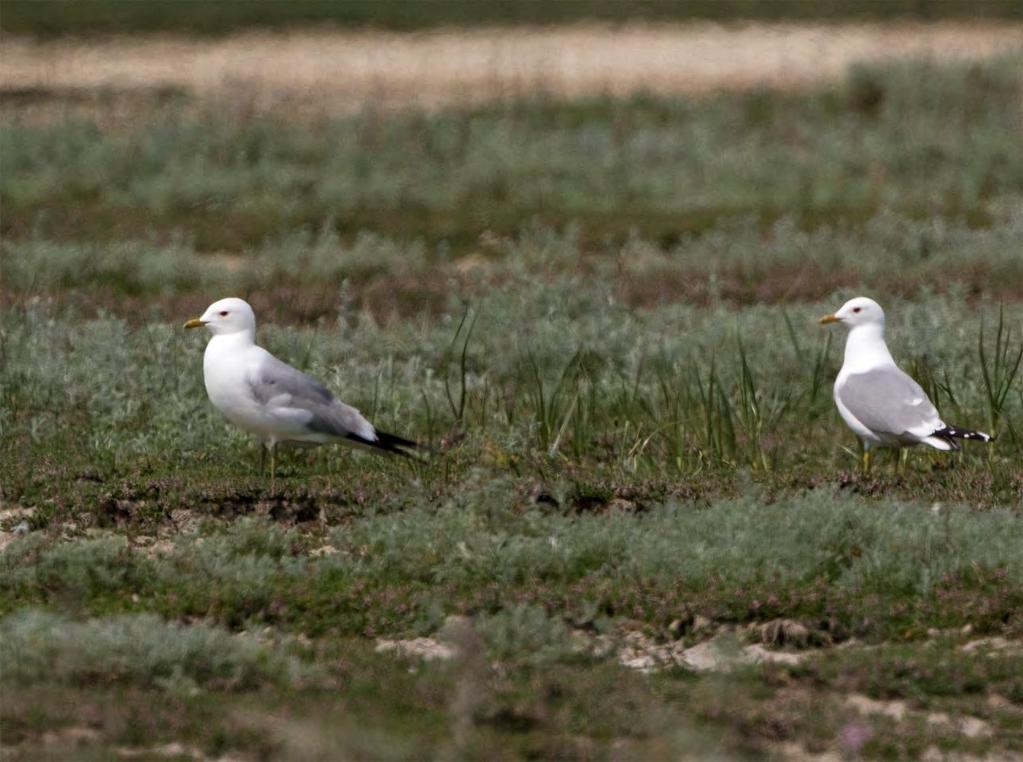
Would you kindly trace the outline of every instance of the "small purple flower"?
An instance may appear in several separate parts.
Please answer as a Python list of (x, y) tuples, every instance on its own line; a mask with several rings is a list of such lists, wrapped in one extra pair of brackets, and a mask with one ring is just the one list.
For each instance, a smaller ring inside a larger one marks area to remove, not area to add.
[(860, 720), (853, 720), (845, 725), (840, 732), (838, 738), (838, 742), (841, 749), (845, 754), (852, 756), (858, 755), (865, 744), (870, 740), (873, 735), (873, 731), (870, 725)]

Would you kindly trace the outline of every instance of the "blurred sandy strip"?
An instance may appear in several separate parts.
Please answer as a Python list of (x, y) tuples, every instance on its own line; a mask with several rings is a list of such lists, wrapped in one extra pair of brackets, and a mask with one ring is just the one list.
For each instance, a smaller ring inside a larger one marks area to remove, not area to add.
[(301, 107), (321, 112), (349, 110), (366, 104), (436, 106), (511, 97), (540, 92), (560, 96), (646, 92), (668, 94), (754, 87), (801, 87), (841, 76), (852, 62), (911, 57), (946, 59), (980, 58), (1023, 46), (1023, 25), (1006, 23), (966, 25), (960, 23), (859, 25), (750, 24), (725, 26), (701, 23), (684, 25), (634, 25), (619, 27), (587, 24), (568, 27), (448, 30), (409, 34), (374, 32), (307, 31), (280, 33), (245, 33), (225, 38), (139, 37), (44, 41), (7, 37), (0, 55), (0, 87), (3, 91), (180, 88), (203, 98), (241, 98), (256, 108)]

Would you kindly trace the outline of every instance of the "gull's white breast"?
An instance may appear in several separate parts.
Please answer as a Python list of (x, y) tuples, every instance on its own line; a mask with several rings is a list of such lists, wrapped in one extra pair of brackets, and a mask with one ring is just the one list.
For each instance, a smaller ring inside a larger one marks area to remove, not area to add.
[(249, 380), (266, 350), (253, 345), (243, 346), (233, 346), (232, 336), (214, 337), (209, 342), (204, 354), (204, 382), (209, 399), (216, 409), (230, 421), (244, 430), (264, 438), (275, 437), (285, 433), (281, 421), (255, 399)]

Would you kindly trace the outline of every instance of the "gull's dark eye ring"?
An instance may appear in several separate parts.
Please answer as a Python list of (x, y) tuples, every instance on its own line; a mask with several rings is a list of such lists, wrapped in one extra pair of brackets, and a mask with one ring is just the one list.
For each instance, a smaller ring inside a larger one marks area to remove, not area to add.
[[(857, 307), (853, 309), (854, 314), (855, 313), (857, 313), (861, 312), (862, 308), (858, 307)], [(222, 315), (227, 313), (221, 313)]]
[(226, 316), (228, 315), (228, 311), (224, 311), (219, 312), (220, 317), (221, 316)]

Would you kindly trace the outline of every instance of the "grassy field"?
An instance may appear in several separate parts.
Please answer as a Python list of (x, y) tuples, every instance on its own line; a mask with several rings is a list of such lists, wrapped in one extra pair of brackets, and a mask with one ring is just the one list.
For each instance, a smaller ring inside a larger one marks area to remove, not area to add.
[[(821, 753), (884, 758), (1023, 755), (1023, 382), (1013, 370), (1023, 337), (1023, 60), (1017, 55), (980, 64), (859, 66), (841, 84), (807, 93), (750, 92), (688, 99), (538, 100), (426, 112), (369, 110), (343, 118), (295, 120), (206, 107), (182, 92), (154, 100), (144, 118), (114, 124), (73, 111), (40, 124), (7, 103), (2, 118), (0, 333), (0, 675), (0, 739), (13, 759), (108, 758), (114, 754), (245, 759), (638, 759), (798, 757)], [(258, 471), (258, 448), (211, 410), (201, 383), (202, 337), (179, 326), (224, 295), (245, 296), (256, 308), (261, 344), (316, 376), (384, 429), (416, 438), (435, 449), (424, 462), (388, 460), (335, 447), (287, 452), (273, 487)], [(815, 320), (861, 292), (888, 308), (890, 347), (952, 422), (997, 433), (997, 443), (951, 455), (914, 451), (904, 472), (856, 473), (857, 449), (830, 402), (844, 337)]]

